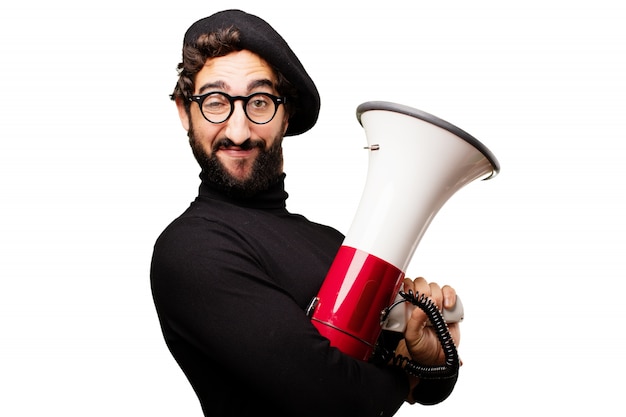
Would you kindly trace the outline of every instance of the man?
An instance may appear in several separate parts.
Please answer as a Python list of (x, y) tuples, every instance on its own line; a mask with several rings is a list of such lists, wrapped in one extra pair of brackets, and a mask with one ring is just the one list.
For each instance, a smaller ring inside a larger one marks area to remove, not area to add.
[[(281, 144), (284, 136), (303, 134), (316, 123), (320, 104), (317, 89), (293, 51), (274, 29), (258, 17), (236, 10), (227, 10), (194, 23), (185, 34), (179, 80), (173, 94), (183, 127), (187, 130), (191, 148), (201, 168), (199, 194), (191, 206), (162, 233), (155, 245), (151, 274), (153, 296), (166, 343), (199, 397), (204, 414), (214, 416), (391, 416), (405, 402), (435, 403), (447, 397), (455, 382), (440, 384), (411, 377), (398, 366), (360, 361), (343, 354), (319, 334), (304, 311), (317, 292), (344, 237), (335, 230), (287, 212)], [(443, 355), (436, 337), (420, 309), (415, 309), (402, 340), (392, 342), (396, 353), (425, 365), (441, 364)], [(429, 296), (441, 307), (453, 308), (456, 298), (453, 288), (440, 286), (422, 279), (406, 280), (403, 287)], [(452, 324), (451, 331), (458, 343), (458, 327)]]

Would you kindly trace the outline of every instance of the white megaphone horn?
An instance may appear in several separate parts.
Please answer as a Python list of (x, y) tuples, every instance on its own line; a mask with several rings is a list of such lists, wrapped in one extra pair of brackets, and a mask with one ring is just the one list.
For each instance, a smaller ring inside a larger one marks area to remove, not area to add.
[(373, 101), (361, 104), (357, 109), (357, 118), (365, 131), (369, 152), (368, 172), (365, 187), (354, 219), (319, 291), (307, 310), (314, 325), (336, 347), (345, 353), (362, 360), (368, 360), (384, 325), (391, 329), (404, 327), (405, 313), (388, 320), (386, 324), (381, 322), (381, 312), (393, 303), (409, 263), (425, 231), (438, 211), (453, 194), (465, 185), (479, 178), (486, 179), (494, 177), (500, 169), (497, 159), (482, 143), (461, 129), (432, 115), (410, 107), (390, 102)]

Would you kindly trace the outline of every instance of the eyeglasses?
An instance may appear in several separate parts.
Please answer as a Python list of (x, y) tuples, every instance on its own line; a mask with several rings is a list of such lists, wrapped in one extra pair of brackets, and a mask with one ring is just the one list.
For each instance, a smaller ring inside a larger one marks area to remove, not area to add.
[(234, 97), (222, 92), (210, 92), (202, 95), (195, 95), (190, 97), (190, 101), (194, 101), (198, 103), (202, 114), (207, 121), (216, 124), (222, 123), (229, 119), (234, 111), (234, 102), (241, 100), (243, 104), (244, 113), (250, 121), (256, 124), (265, 124), (270, 122), (274, 117), (280, 104), (285, 104), (287, 97), (278, 97), (268, 93), (255, 93), (248, 96), (236, 96)]

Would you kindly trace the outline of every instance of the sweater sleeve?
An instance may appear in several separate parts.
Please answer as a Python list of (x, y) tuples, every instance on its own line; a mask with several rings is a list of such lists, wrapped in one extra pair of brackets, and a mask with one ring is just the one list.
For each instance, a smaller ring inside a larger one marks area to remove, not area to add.
[(407, 377), (399, 370), (355, 360), (330, 347), (329, 342), (318, 333), (301, 307), (268, 273), (256, 247), (224, 225), (198, 218), (188, 218), (165, 231), (155, 245), (151, 275), (153, 296), (169, 348), (187, 376), (199, 397), (205, 412), (260, 415), (373, 416), (393, 415), (402, 404), (408, 392)]

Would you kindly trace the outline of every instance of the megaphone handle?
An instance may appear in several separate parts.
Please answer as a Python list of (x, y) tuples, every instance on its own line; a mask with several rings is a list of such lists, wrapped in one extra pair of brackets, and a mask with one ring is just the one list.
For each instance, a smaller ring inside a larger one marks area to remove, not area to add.
[(464, 317), (464, 309), (460, 297), (457, 296), (456, 303), (454, 307), (450, 309), (444, 308), (442, 312), (443, 318), (445, 322), (449, 324), (462, 322)]
[[(394, 300), (393, 304), (385, 309), (381, 314), (381, 324), (383, 329), (401, 333), (405, 331), (407, 322), (416, 306), (405, 299), (399, 291)], [(462, 322), (464, 318), (464, 308), (460, 298), (457, 295), (456, 304), (452, 309), (443, 309), (442, 314), (444, 321), (449, 324)], [(430, 321), (426, 324), (431, 325)]]

